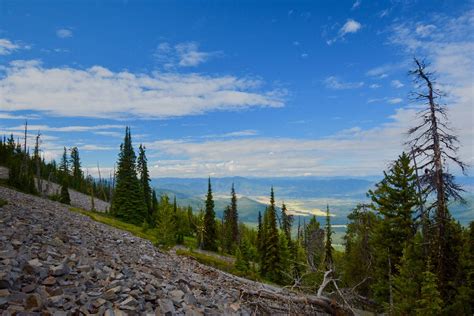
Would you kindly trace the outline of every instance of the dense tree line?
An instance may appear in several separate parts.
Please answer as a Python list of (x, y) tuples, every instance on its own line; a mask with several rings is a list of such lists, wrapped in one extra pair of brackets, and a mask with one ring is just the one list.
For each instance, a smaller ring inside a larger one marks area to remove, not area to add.
[[(35, 138), (33, 153), (31, 154), (28, 142), (29, 136), (26, 122), (23, 142), (20, 142), (20, 138), (15, 139), (12, 133), (8, 138), (6, 137), (0, 138), (0, 165), (7, 167), (9, 171), (9, 175), (7, 184), (20, 190), (27, 193), (43, 195), (50, 194), (51, 198), (56, 199), (68, 204), (70, 201), (68, 188), (70, 188), (89, 195), (97, 197), (106, 201), (110, 201), (112, 189), (112, 181), (109, 179), (95, 179), (89, 175), (84, 175), (81, 164), (78, 147), (74, 147), (70, 149), (64, 147), (64, 151), (59, 163), (54, 160), (48, 162), (42, 157), (40, 143), (41, 135), (39, 132)], [(60, 191), (56, 193), (47, 192), (48, 187), (52, 182), (61, 185)]]

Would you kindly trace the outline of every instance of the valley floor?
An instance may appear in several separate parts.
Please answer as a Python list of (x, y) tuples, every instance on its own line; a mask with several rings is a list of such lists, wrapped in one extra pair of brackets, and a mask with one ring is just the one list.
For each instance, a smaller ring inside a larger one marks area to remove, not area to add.
[(47, 311), (55, 315), (79, 314), (118, 315), (152, 314), (157, 315), (196, 315), (209, 314), (213, 315), (286, 314), (324, 314), (335, 312), (328, 299), (304, 296), (279, 288), (239, 278), (199, 263), (187, 257), (178, 256), (172, 252), (163, 252), (154, 247), (151, 242), (134, 236), (129, 233), (94, 221), (88, 217), (70, 210), (65, 205), (5, 188), (0, 186), (0, 198), (9, 203), (0, 208), (0, 311), (7, 315), (22, 311), (38, 312)]

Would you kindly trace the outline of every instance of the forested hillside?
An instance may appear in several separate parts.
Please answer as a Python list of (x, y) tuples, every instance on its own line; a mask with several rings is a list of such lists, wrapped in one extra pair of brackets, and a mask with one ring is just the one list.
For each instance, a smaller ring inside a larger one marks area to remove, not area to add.
[[(268, 186), (267, 180), (229, 179), (183, 180), (183, 188), (176, 184), (167, 191), (153, 189), (145, 145), (134, 146), (130, 127), (126, 128), (113, 177), (109, 179), (95, 179), (83, 173), (78, 148), (65, 149), (60, 162), (46, 162), (40, 157), (39, 133), (30, 155), (27, 124), (23, 144), (11, 136), (0, 141), (0, 164), (9, 168), (9, 177), (3, 184), (33, 195), (45, 195), (42, 184), (47, 179), (61, 185), (60, 194), (44, 197), (70, 205), (69, 187), (87, 194), (91, 197), (91, 208), (82, 212), (103, 222), (127, 229), (153, 241), (158, 248), (169, 249), (178, 244), (188, 248), (177, 253), (247, 278), (288, 287), (295, 291), (314, 294), (320, 307), (334, 299), (335, 308), (354, 314), (356, 309), (398, 315), (437, 315), (446, 314), (471, 315), (474, 307), (474, 223), (462, 226), (453, 214), (451, 203), (464, 203), (463, 190), (449, 170), (455, 165), (465, 172), (467, 167), (457, 156), (458, 144), (456, 136), (448, 133), (447, 116), (443, 106), (437, 103), (439, 92), (433, 88), (430, 73), (423, 62), (415, 59), (412, 75), (419, 86), (417, 91), (422, 109), (420, 113), (421, 124), (410, 128), (407, 151), (399, 154), (382, 174), (381, 178), (371, 187), (366, 180), (349, 180), (340, 182), (342, 192), (351, 192), (349, 196), (361, 196), (362, 188), (367, 199), (353, 208), (347, 217), (347, 229), (343, 238), (343, 252), (334, 248), (334, 219), (331, 215), (331, 205), (327, 204), (320, 219), (313, 215), (304, 220), (291, 214), (284, 202), (277, 205), (276, 200), (282, 182), (272, 179), (276, 184)], [(332, 180), (292, 179), (293, 184), (284, 193), (304, 197), (315, 193), (310, 188), (302, 189), (299, 195), (294, 192), (303, 186), (319, 185), (321, 195), (335, 194)], [(239, 200), (238, 194), (261, 194), (265, 185), (269, 203), (265, 205), (244, 198)], [(194, 192), (196, 183), (205, 186), (202, 200), (176, 193), (175, 189), (187, 193)], [(95, 212), (94, 201), (97, 196), (110, 203), (110, 208), (101, 214)], [(229, 200), (216, 199), (215, 182), (227, 186)], [(256, 225), (243, 224), (253, 215)], [(222, 255), (231, 259), (222, 261)], [(473, 214), (468, 211), (465, 219)], [(169, 180), (161, 179), (163, 185)]]

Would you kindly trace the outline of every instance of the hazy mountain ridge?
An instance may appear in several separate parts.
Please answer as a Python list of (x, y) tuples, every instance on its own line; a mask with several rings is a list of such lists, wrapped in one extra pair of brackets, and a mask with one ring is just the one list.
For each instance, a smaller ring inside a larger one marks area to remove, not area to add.
[[(239, 214), (242, 221), (251, 224), (256, 223), (259, 210), (262, 214), (267, 205), (265, 201), (269, 194), (270, 188), (273, 184), (277, 201), (285, 201), (289, 209), (301, 215), (301, 211), (312, 212), (320, 217), (322, 213), (314, 210), (324, 210), (328, 203), (333, 216), (333, 223), (337, 225), (343, 225), (347, 223), (347, 216), (358, 203), (367, 201), (366, 192), (374, 186), (376, 182), (375, 178), (334, 178), (312, 177), (262, 178), (226, 177), (225, 178), (212, 178), (212, 187), (214, 195), (216, 216), (221, 218), (224, 210), (230, 201), (230, 189), (233, 183), (238, 194)], [(204, 200), (207, 189), (207, 178), (159, 178), (152, 180), (152, 184), (157, 190), (158, 194), (166, 193), (171, 198), (175, 195), (180, 206), (192, 206), (196, 211), (204, 207)], [(464, 225), (474, 218), (474, 177), (459, 177), (458, 182), (463, 185), (466, 191), (465, 197), (467, 204), (451, 203), (450, 210), (454, 217)], [(302, 221), (307, 217), (301, 216)]]

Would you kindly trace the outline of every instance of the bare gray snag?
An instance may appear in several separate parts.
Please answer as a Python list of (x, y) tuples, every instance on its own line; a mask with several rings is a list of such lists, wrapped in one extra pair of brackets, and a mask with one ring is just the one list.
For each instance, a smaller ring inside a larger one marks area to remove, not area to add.
[(428, 71), (426, 62), (414, 58), (415, 69), (410, 71), (417, 89), (411, 95), (413, 101), (424, 107), (417, 114), (421, 120), (420, 124), (407, 131), (411, 139), (406, 143), (412, 150), (414, 160), (417, 164), (416, 168), (421, 174), (419, 178), (425, 197), (434, 196), (433, 202), (430, 202), (425, 211), (435, 210), (434, 223), (436, 230), (436, 237), (437, 251), (436, 255), (438, 274), (442, 283), (445, 275), (446, 251), (447, 244), (445, 238), (446, 226), (449, 220), (449, 213), (447, 207), (448, 200), (463, 200), (461, 194), (464, 189), (454, 181), (454, 177), (447, 168), (449, 162), (453, 163), (459, 167), (465, 175), (467, 166), (461, 161), (457, 154), (459, 147), (459, 140), (449, 125), (446, 107), (438, 102), (445, 95), (436, 87), (435, 76), (433, 72)]

